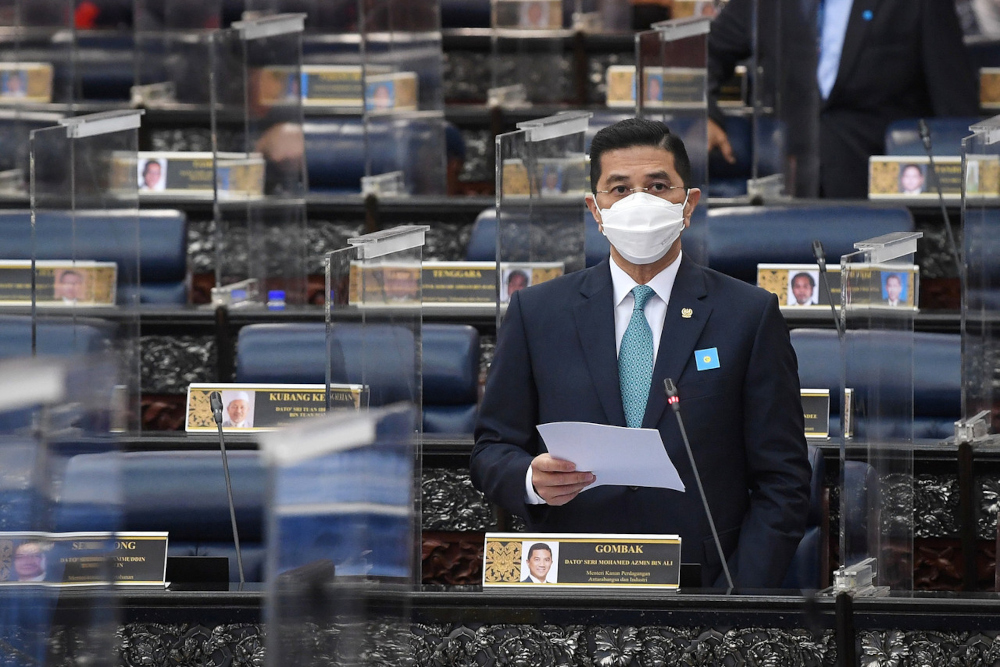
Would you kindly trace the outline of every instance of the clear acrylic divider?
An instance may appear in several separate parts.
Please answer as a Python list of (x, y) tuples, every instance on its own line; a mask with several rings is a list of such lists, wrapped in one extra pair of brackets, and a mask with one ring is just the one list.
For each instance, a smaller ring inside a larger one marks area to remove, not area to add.
[(116, 662), (116, 633), (119, 627), (117, 596), (111, 586), (114, 579), (114, 539), (122, 513), (120, 473), (116, 442), (109, 429), (115, 408), (118, 367), (115, 358), (99, 354), (64, 360), (17, 359), (0, 362), (0, 552), (5, 553), (5, 567), (0, 570), (0, 644), (4, 658), (12, 665), (88, 664), (97, 667), (112, 667)]
[(563, 43), (573, 35), (572, 29), (565, 25), (562, 0), (491, 0), (491, 90), (523, 85), (526, 104), (557, 104), (573, 98), (572, 77), (566, 75), (569, 65)]
[(32, 241), (31, 262), (25, 272), (30, 288), (23, 303), (30, 308), (31, 354), (61, 356), (113, 350), (118, 361), (117, 406), (113, 428), (136, 433), (140, 430), (140, 348), (139, 307), (141, 294), (137, 156), (139, 126), (143, 110), (106, 112), (64, 119), (59, 126), (31, 132), (31, 169), (30, 180), (31, 210), (25, 221)]
[(77, 37), (73, 19), (76, 3), (71, 0), (7, 0), (0, 8), (0, 24), (5, 28), (0, 36), (0, 106), (14, 106), (22, 108), (52, 104), (69, 106), (80, 101), (80, 70), (77, 54)]
[(202, 0), (194, 4), (188, 0), (133, 0), (135, 49), (133, 103), (147, 107), (186, 105), (208, 106), (211, 96), (210, 68), (206, 66), (210, 59), (210, 32), (220, 28), (222, 21), (222, 0)]
[(985, 436), (1000, 433), (1000, 416), (994, 369), (1000, 356), (1000, 329), (997, 325), (1000, 308), (1000, 271), (996, 258), (1000, 257), (1000, 115), (971, 126), (972, 136), (963, 140), (963, 196), (962, 207), (964, 276), (962, 302), (962, 418), (957, 435), (960, 442), (977, 441), (977, 445), (996, 444), (996, 439)]
[(819, 119), (822, 102), (815, 77), (799, 75), (803, 72), (816, 72), (818, 67), (820, 2), (770, 2), (766, 0), (754, 0), (753, 53), (749, 70), (753, 79), (751, 83), (752, 129), (752, 173), (747, 193), (773, 199), (785, 197), (814, 198), (819, 196)]
[[(353, 33), (357, 36), (359, 23), (358, 18), (359, 0), (245, 0), (246, 17), (251, 18), (291, 12), (302, 12), (306, 14), (306, 22), (305, 26), (307, 33), (329, 36)], [(354, 41), (356, 51), (357, 40)]]
[(511, 295), (517, 290), (585, 267), (585, 197), (590, 191), (590, 167), (584, 148), (586, 130), (592, 113), (577, 111), (520, 123), (517, 131), (499, 135), (496, 140), (496, 232), (497, 325), (501, 322)]
[(214, 172), (214, 213), (216, 252), (216, 286), (223, 287), (249, 279), (256, 281), (261, 301), (274, 308), (307, 303), (306, 228), (305, 195), (307, 191), (301, 91), (301, 42), (304, 14), (287, 14), (234, 23), (232, 29), (216, 31), (212, 37), (212, 133)]
[[(349, 246), (326, 254), (326, 291), (325, 312), (327, 349), (326, 364), (328, 410), (332, 411), (348, 403), (344, 385), (353, 386), (356, 402), (362, 411), (400, 403), (412, 405), (418, 414), (413, 433), (419, 439), (422, 429), (422, 259), (427, 225), (403, 226), (348, 239)], [(412, 487), (416, 514), (420, 515), (421, 452), (419, 447), (414, 450)], [(413, 545), (415, 562), (420, 563), (421, 544), (418, 538)]]
[[(913, 368), (915, 308), (905, 306), (919, 290), (912, 268), (920, 232), (900, 232), (856, 243), (856, 252), (841, 257), (842, 302), (839, 314), (846, 334), (842, 344), (842, 392), (852, 390), (853, 402), (842, 401), (841, 424), (852, 424), (853, 436), (842, 428), (841, 453), (840, 564), (848, 567), (874, 557), (876, 566), (875, 586), (895, 591), (913, 590), (913, 441)], [(902, 291), (894, 306), (886, 285), (891, 275), (900, 280)], [(843, 486), (847, 479), (860, 480), (868, 493), (855, 496)]]
[[(637, 33), (635, 37), (636, 73), (636, 116), (661, 121), (683, 141), (691, 167), (685, 187), (700, 188), (702, 198), (707, 198), (709, 181), (708, 177), (707, 110), (707, 44), (710, 22), (708, 18), (693, 17), (670, 20), (654, 24), (651, 30)], [(708, 205), (696, 207), (691, 218), (691, 226), (706, 225)], [(700, 263), (708, 263), (701, 249), (690, 243), (684, 248), (684, 252)]]
[(441, 195), (446, 193), (445, 125), (442, 82), (443, 59), (439, 0), (370, 0), (359, 4), (364, 96), (364, 121), (366, 137), (366, 176), (370, 177), (402, 171), (406, 194)]
[(375, 654), (387, 664), (403, 664), (412, 659), (410, 636), (410, 595), (419, 582), (420, 561), (412, 545), (419, 542), (419, 511), (411, 480), (420, 473), (412, 468), (420, 445), (416, 434), (420, 411), (411, 403), (406, 402), (358, 413), (339, 411), (299, 427), (275, 432), (262, 437), (261, 448), (269, 470), (268, 535), (267, 665), (365, 664)]

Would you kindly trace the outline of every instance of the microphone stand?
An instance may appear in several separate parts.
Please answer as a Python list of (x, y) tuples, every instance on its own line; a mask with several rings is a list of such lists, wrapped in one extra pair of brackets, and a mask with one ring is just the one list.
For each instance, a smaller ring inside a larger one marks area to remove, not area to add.
[(939, 204), (945, 227), (949, 248), (955, 259), (959, 280), (961, 285), (963, 274), (962, 264), (955, 239), (952, 226), (943, 195), (943, 191), (937, 173), (933, 156), (930, 132), (925, 120), (921, 118), (918, 122), (918, 128), (923, 145), (929, 160), (929, 171), (937, 189)]
[(230, 513), (238, 568), (239, 578), (241, 589), (245, 582), (235, 509), (233, 498), (227, 454), (222, 427), (223, 417), (223, 406), (220, 392), (215, 391), (210, 393), (210, 402), (214, 420), (217, 425), (220, 441), (220, 445)]
[[(832, 292), (829, 285), (825, 253), (822, 244), (819, 240), (814, 240), (812, 244), (813, 253), (819, 267), (821, 280), (829, 302), (839, 340), (843, 341), (845, 335), (844, 326), (837, 312), (836, 307), (833, 301)], [(843, 285), (842, 283), (841, 293), (843, 299)]]
[(683, 442), (685, 446), (704, 508), (727, 583), (730, 591), (734, 588), (733, 582), (717, 531), (713, 517), (703, 487), (700, 476), (680, 412), (678, 391), (671, 378), (666, 378), (663, 383), (668, 402), (676, 416)]

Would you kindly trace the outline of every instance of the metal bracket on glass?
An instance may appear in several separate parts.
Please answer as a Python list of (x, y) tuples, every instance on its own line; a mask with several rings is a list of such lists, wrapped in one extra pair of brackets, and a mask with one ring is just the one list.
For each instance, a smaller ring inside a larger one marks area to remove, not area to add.
[(989, 437), (990, 421), (990, 411), (984, 410), (967, 420), (960, 420), (955, 422), (955, 439), (956, 445), (967, 443), (972, 443)]
[(526, 87), (522, 84), (516, 84), (514, 85), (504, 86), (488, 89), (488, 100), (487, 105), (491, 108), (517, 108), (529, 106)]
[(855, 249), (868, 253), (870, 262), (875, 263), (892, 261), (915, 253), (917, 249), (917, 240), (923, 237), (923, 232), (894, 232), (877, 237), (854, 243)]
[(574, 12), (572, 15), (572, 24), (575, 31), (586, 33), (600, 33), (603, 29), (603, 21), (600, 12)]
[(361, 178), (362, 195), (372, 194), (381, 197), (403, 196), (407, 194), (404, 179), (404, 175), (402, 171), (395, 171)]
[(358, 248), (358, 259), (372, 259), (392, 253), (397, 253), (424, 245), (426, 232), (430, 229), (430, 225), (404, 225), (347, 239), (349, 244)]
[(748, 179), (747, 184), (747, 192), (750, 197), (761, 197), (767, 200), (777, 199), (785, 196), (785, 185), (784, 174), (780, 173), (754, 179)]
[(516, 125), (518, 129), (525, 132), (525, 140), (530, 143), (545, 141), (575, 134), (586, 132), (593, 113), (588, 111), (569, 111), (539, 119), (520, 122)]
[(660, 34), (661, 41), (667, 42), (702, 35), (707, 35), (710, 29), (711, 19), (706, 17), (695, 16), (683, 18), (667, 20), (654, 23), (649, 27)]
[(869, 597), (885, 595), (889, 592), (889, 587), (880, 587), (875, 585), (875, 578), (877, 574), (877, 558), (869, 558), (850, 566), (838, 568), (834, 573), (834, 583), (832, 589), (834, 596), (845, 591), (853, 597)]
[(212, 306), (240, 307), (251, 305), (259, 305), (261, 300), (258, 281), (254, 279), (248, 279), (239, 282), (211, 289), (211, 298)]
[(131, 102), (132, 106), (141, 107), (154, 107), (175, 104), (177, 100), (175, 82), (170, 81), (145, 85), (131, 86)]

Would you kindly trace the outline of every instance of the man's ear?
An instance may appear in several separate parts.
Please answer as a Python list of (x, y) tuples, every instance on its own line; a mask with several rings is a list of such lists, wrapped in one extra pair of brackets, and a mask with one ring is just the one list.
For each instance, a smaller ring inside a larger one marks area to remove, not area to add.
[(597, 205), (595, 195), (589, 192), (585, 197), (585, 202), (598, 225), (599, 229), (603, 234), (603, 225)]
[(691, 218), (695, 209), (700, 201), (701, 191), (699, 188), (692, 188), (688, 190), (687, 200), (687, 204), (685, 208), (684, 215), (685, 227), (689, 227)]

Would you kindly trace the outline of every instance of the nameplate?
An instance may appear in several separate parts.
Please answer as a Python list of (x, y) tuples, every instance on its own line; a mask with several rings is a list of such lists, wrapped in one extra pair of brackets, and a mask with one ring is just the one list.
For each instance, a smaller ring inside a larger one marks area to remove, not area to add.
[(676, 109), (704, 109), (707, 104), (706, 99), (707, 73), (704, 68), (672, 67), (644, 67), (643, 72), (643, 98), (644, 106), (651, 108)]
[(694, 17), (698, 17), (713, 18), (716, 14), (716, 3), (712, 0), (672, 0), (671, 11), (671, 19)]
[[(927, 156), (872, 156), (869, 160), (869, 199), (928, 200), (937, 200), (939, 195), (930, 171), (930, 162)], [(968, 163), (965, 181), (968, 194), (983, 197), (992, 197), (1000, 195), (1000, 157), (984, 155), (973, 157)], [(962, 160), (960, 156), (934, 156), (934, 168), (941, 185), (941, 193), (945, 200), (956, 201), (961, 199), (963, 181)]]
[[(919, 297), (919, 267), (915, 265), (873, 264), (853, 264), (851, 270), (853, 275), (861, 279), (852, 282), (852, 308), (865, 307), (899, 307), (917, 310)], [(757, 286), (776, 295), (782, 311), (830, 310), (830, 300), (822, 284), (818, 264), (765, 264), (758, 264), (757, 277)], [(841, 278), (839, 265), (828, 264), (827, 277), (834, 306), (839, 308), (841, 301)]]
[[(55, 260), (36, 260), (36, 305), (46, 307), (69, 306), (114, 306), (116, 302), (117, 266), (112, 262)], [(26, 305), (31, 303), (32, 268), (30, 260), (0, 260), (0, 305)]]
[[(634, 109), (636, 103), (635, 66), (613, 65), (606, 70), (606, 105), (611, 108)], [(724, 84), (717, 97), (721, 106), (740, 106), (744, 105), (746, 71), (745, 66), (738, 66), (732, 77)], [(693, 107), (699, 107), (701, 102), (701, 87), (704, 83), (704, 76), (700, 74), (702, 70), (698, 69), (696, 75), (683, 75), (677, 71), (676, 76), (680, 85), (677, 90), (682, 99), (674, 100), (679, 103), (691, 103)], [(646, 68), (644, 72), (646, 77), (647, 106), (651, 106), (649, 98), (658, 90), (663, 91), (663, 69)], [(671, 102), (673, 91), (665, 98), (661, 95), (656, 102), (661, 105)], [(654, 75), (654, 88), (650, 93), (649, 80), (650, 75)], [(673, 75), (668, 75), (667, 80), (669, 83)]]
[(578, 588), (678, 589), (680, 582), (681, 554), (681, 538), (675, 535), (634, 535), (487, 533), (485, 539), (483, 577), (483, 588), (545, 585)]
[(18, 63), (0, 63), (0, 103), (7, 104), (32, 103), (48, 103), (52, 101), (53, 66), (49, 63), (35, 62), (22, 62)]
[[(421, 264), (418, 285), (418, 270), (414, 265), (401, 263), (394, 265), (389, 263), (362, 267), (362, 262), (352, 262), (350, 272), (350, 304), (358, 306), (383, 306), (415, 304), (430, 305), (474, 305), (495, 304), (497, 300), (497, 266), (495, 262), (458, 262), (426, 261)], [(564, 274), (564, 265), (561, 261), (538, 263), (500, 263), (500, 301), (505, 304), (515, 292), (526, 287), (548, 281)], [(422, 301), (418, 301), (418, 291), (422, 296)]]
[(993, 111), (1000, 110), (1000, 68), (990, 67), (985, 67), (979, 69), (980, 87), (980, 107), (985, 110), (989, 110)]
[(538, 158), (531, 163), (533, 167), (530, 171), (521, 158), (504, 160), (502, 178), (503, 197), (508, 198), (531, 198), (557, 201), (562, 200), (574, 206), (580, 206), (581, 200), (589, 191), (589, 175), (590, 165), (588, 157), (581, 155), (575, 157), (559, 158)]
[(495, 14), (495, 28), (524, 30), (557, 30), (562, 28), (563, 22), (563, 13), (561, 0), (497, 0), (494, 6)]
[[(213, 184), (213, 154), (209, 152), (139, 152), (135, 158), (127, 154), (113, 158), (112, 183), (116, 189), (128, 191), (133, 178), (137, 181), (140, 196), (168, 195), (175, 197), (212, 197), (214, 193)], [(219, 198), (233, 200), (263, 196), (265, 163), (261, 154), (220, 153), (217, 165), (217, 183)], [(130, 170), (135, 170), (135, 175), (130, 174)]]
[(368, 75), (365, 81), (365, 106), (367, 111), (377, 113), (389, 113), (413, 111), (418, 110), (418, 82), (417, 75), (413, 72), (396, 72), (387, 74)]
[[(324, 106), (361, 108), (363, 104), (363, 74), (361, 65), (302, 65), (300, 70), (286, 66), (268, 66), (260, 70), (261, 83), (258, 98), (262, 106), (278, 106), (298, 104), (301, 97), (302, 106)], [(391, 72), (390, 67), (370, 65), (366, 68), (369, 76)]]
[(109, 584), (136, 586), (164, 585), (165, 579), (168, 538), (167, 532), (99, 533), (78, 533), (0, 532), (0, 585), (89, 586)]
[[(304, 419), (320, 416), (326, 413), (326, 386), (321, 384), (294, 384), (270, 385), (239, 383), (222, 384), (193, 383), (188, 387), (186, 431), (194, 433), (218, 431), (211, 408), (210, 394), (216, 391), (220, 392), (223, 404), (223, 432), (252, 432), (269, 431), (299, 423)], [(331, 405), (333, 409), (343, 408), (358, 409), (364, 397), (364, 385), (337, 384), (331, 386)], [(324, 359), (317, 359), (317, 364), (323, 365)]]
[(829, 438), (830, 416), (830, 396), (829, 389), (801, 389), (801, 403), (803, 411), (805, 428), (805, 434), (807, 438), (825, 439)]

